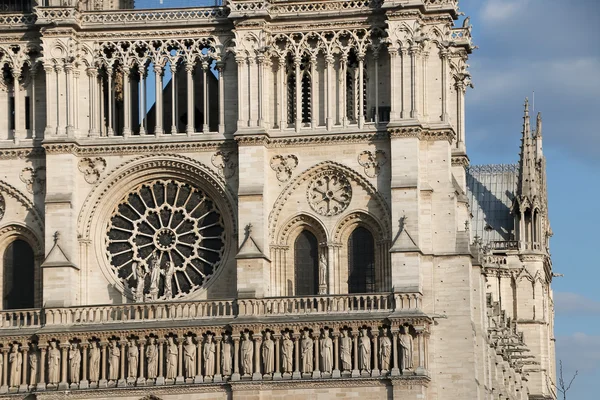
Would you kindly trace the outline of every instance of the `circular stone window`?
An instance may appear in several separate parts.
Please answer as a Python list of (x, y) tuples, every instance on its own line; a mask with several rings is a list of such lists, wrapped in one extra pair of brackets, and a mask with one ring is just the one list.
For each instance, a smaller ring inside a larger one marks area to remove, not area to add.
[[(136, 300), (164, 300), (172, 298), (178, 298), (203, 288), (221, 263), (226, 240), (222, 214), (212, 199), (200, 189), (189, 184), (171, 180), (157, 180), (139, 185), (120, 201), (113, 211), (107, 229), (107, 253), (112, 271), (127, 286), (136, 294)], [(144, 290), (143, 295), (137, 291)]]

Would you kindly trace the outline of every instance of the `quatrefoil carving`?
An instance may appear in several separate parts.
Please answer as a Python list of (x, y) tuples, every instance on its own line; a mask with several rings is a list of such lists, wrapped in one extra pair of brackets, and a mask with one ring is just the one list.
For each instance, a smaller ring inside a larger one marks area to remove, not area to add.
[(92, 184), (97, 183), (102, 173), (105, 169), (107, 164), (105, 160), (99, 156), (95, 158), (84, 158), (79, 161), (78, 166), (79, 171), (82, 172), (87, 183)]
[(379, 175), (381, 168), (387, 161), (387, 157), (384, 151), (380, 150), (373, 152), (367, 150), (362, 152), (358, 156), (358, 162), (364, 169), (365, 174), (369, 177), (373, 178)]
[(276, 155), (271, 158), (270, 164), (271, 168), (276, 172), (277, 179), (281, 182), (285, 182), (291, 178), (293, 171), (298, 165), (298, 158), (294, 155)]

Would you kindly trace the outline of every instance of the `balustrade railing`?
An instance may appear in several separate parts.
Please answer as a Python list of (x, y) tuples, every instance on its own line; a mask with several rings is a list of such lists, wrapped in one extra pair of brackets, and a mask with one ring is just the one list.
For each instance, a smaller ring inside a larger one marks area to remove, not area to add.
[(4, 311), (0, 313), (0, 329), (10, 329), (62, 325), (95, 325), (150, 321), (168, 321), (206, 319), (224, 319), (238, 317), (345, 314), (408, 312), (420, 310), (422, 294), (418, 293), (369, 293), (371, 294), (326, 295), (295, 297), (277, 297), (257, 299), (209, 300), (178, 302), (135, 303), (116, 305), (100, 305)]

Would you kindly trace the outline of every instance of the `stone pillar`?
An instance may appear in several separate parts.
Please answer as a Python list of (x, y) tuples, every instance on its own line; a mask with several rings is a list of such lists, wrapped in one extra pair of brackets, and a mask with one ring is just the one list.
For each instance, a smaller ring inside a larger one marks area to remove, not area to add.
[(294, 345), (295, 354), (294, 361), (294, 371), (292, 377), (292, 379), (301, 379), (302, 377), (300, 370), (300, 335), (301, 334), (297, 333), (293, 335)]
[(29, 348), (26, 344), (21, 347), (22, 353), (22, 375), (21, 384), (19, 390), (19, 392), (24, 392), (28, 391), (29, 387), (27, 380), (27, 373), (29, 369), (28, 356), (28, 352)]
[(185, 338), (186, 337), (180, 337), (177, 339), (178, 353), (178, 372), (175, 383), (177, 384), (181, 384), (185, 383), (185, 379), (183, 375), (183, 345)]
[(68, 352), (69, 346), (68, 342), (60, 344), (61, 354), (61, 380), (58, 387), (59, 390), (65, 390), (69, 388), (67, 380), (68, 362)]
[(164, 368), (163, 370), (164, 362), (164, 347), (165, 339), (160, 337), (157, 341), (158, 351), (159, 349), (158, 366), (158, 375), (155, 382), (155, 385), (165, 385)]
[(219, 336), (215, 336), (216, 348), (215, 358), (216, 366), (216, 371), (213, 380), (213, 382), (220, 382), (224, 379), (222, 379), (221, 366), (221, 337)]
[(375, 96), (374, 94), (375, 102), (375, 114), (373, 120), (377, 126), (379, 122), (379, 66), (379, 55), (378, 51), (373, 51), (373, 57), (375, 85), (374, 84), (375, 90)]
[(326, 68), (326, 85), (325, 89), (326, 105), (325, 109), (327, 114), (326, 115), (326, 127), (329, 132), (332, 129), (334, 124), (334, 113), (332, 105), (334, 96), (333, 79), (333, 70), (334, 56), (330, 54), (325, 56)]
[(280, 334), (276, 334), (274, 335), (275, 343), (275, 357), (274, 361), (275, 363), (274, 367), (273, 380), (278, 380), (282, 378), (281, 370), (280, 355), (280, 340), (281, 336)]
[(300, 66), (301, 66), (301, 57), (297, 56), (294, 58), (295, 76), (295, 109), (296, 113), (295, 118), (295, 129), (297, 133), (299, 132), (302, 124), (302, 97), (301, 88), (302, 78)]
[(113, 88), (112, 79), (113, 71), (114, 71), (112, 67), (106, 67), (107, 75), (107, 80), (108, 100), (107, 104), (108, 104), (107, 130), (107, 136), (114, 136), (113, 121), (113, 113), (114, 109), (113, 107), (114, 101), (114, 97), (115, 97)]
[(353, 347), (353, 364), (352, 377), (358, 377), (360, 376), (360, 372), (358, 364), (359, 357), (358, 354), (358, 331), (353, 331), (351, 332)]
[(359, 80), (358, 86), (359, 96), (358, 124), (359, 128), (362, 129), (364, 125), (364, 83), (364, 61), (365, 53), (359, 53), (358, 56)]
[(140, 127), (139, 131), (140, 135), (144, 135), (147, 133), (146, 128), (147, 110), (146, 112), (146, 99), (147, 93), (146, 80), (147, 74), (145, 65), (142, 70), (140, 65), (139, 73), (140, 89), (140, 100), (139, 105), (140, 109), (139, 113), (140, 117)]
[(410, 117), (416, 120), (419, 116), (418, 105), (418, 52), (419, 52), (418, 45), (414, 45), (409, 48), (409, 53), (411, 61), (411, 110)]
[(391, 330), (392, 336), (392, 368), (390, 374), (390, 375), (395, 376), (399, 376), (400, 374), (400, 369), (398, 363), (398, 328), (394, 328)]
[(156, 117), (154, 133), (157, 137), (164, 133), (163, 128), (163, 110), (162, 81), (162, 77), (163, 67), (154, 63), (155, 83), (155, 117)]
[(398, 80), (397, 70), (402, 71), (402, 64), (398, 69), (398, 48), (394, 46), (388, 47), (390, 71), (390, 121), (395, 121), (400, 118), (402, 109), (401, 105), (402, 103), (401, 99), (402, 95), (402, 75)]
[(243, 112), (245, 111), (243, 93), (243, 88), (247, 87), (247, 84), (244, 78), (244, 71), (246, 64), (246, 57), (238, 53), (235, 58), (237, 64), (238, 72), (238, 91), (238, 120), (237, 124), (239, 129), (248, 128), (248, 122), (245, 117), (247, 115)]
[(7, 355), (10, 348), (6, 347), (2, 347), (2, 361), (3, 359), (2, 368), (2, 385), (0, 388), (0, 393), (8, 393), (8, 372), (9, 364)]
[(218, 132), (222, 134), (225, 132), (225, 109), (224, 86), (224, 73), (223, 75), (225, 65), (221, 60), (217, 64), (218, 78), (219, 96), (219, 119)]
[(262, 380), (261, 367), (261, 345), (262, 339), (261, 334), (257, 333), (253, 334), (254, 344), (254, 369), (253, 367), (254, 372), (252, 376), (252, 380)]
[(378, 345), (378, 339), (379, 333), (377, 330), (373, 330), (375, 331), (372, 331), (372, 350), (371, 354), (373, 361), (372, 367), (371, 376), (379, 376), (380, 374), (379, 366)]
[(87, 352), (89, 347), (89, 343), (85, 342), (81, 342), (82, 352), (82, 374), (81, 379), (79, 383), (79, 388), (81, 389), (85, 389), (89, 388), (88, 373), (88, 359)]
[(202, 131), (205, 135), (210, 132), (209, 123), (209, 95), (208, 80), (209, 64), (205, 60), (202, 64), (203, 78), (203, 126)]
[(447, 110), (448, 84), (448, 76), (447, 72), (448, 66), (448, 49), (443, 49), (439, 52), (441, 63), (441, 102), (442, 100), (441, 107), (442, 113), (439, 119), (443, 122), (448, 122), (449, 118)]
[(314, 336), (314, 359), (313, 372), (312, 377), (316, 379), (321, 377), (320, 368), (320, 360), (319, 353), (320, 355), (319, 336), (320, 331), (319, 333), (318, 329)]
[(127, 357), (127, 341), (122, 339), (119, 343), (120, 351), (120, 378), (116, 384), (120, 387), (125, 387), (127, 386), (126, 375), (125, 360)]
[(24, 129), (25, 125), (23, 124), (25, 116), (24, 113), (24, 100), (22, 94), (20, 82), (21, 77), (21, 73), (20, 69), (15, 69), (12, 71), (13, 79), (14, 111), (15, 127), (13, 135), (14, 135), (14, 142), (17, 143), (22, 139), (25, 139), (26, 134)]
[(39, 363), (40, 371), (40, 378), (36, 388), (37, 391), (43, 391), (46, 389), (45, 378), (46, 355), (46, 350), (44, 346), (39, 346), (40, 350), (40, 365)]
[(231, 378), (232, 381), (239, 381), (240, 379), (239, 366), (239, 343), (240, 339), (239, 336), (232, 336), (232, 338), (234, 342), (234, 352), (233, 356), (234, 368)]
[(203, 338), (200, 334), (197, 338), (196, 349), (197, 354), (196, 359), (197, 367), (196, 365), (196, 370), (195, 383), (200, 383), (203, 381), (202, 360), (203, 359), (202, 342)]
[(264, 54), (257, 54), (258, 79), (258, 127), (264, 127), (264, 88), (265, 84), (264, 79), (264, 64), (265, 58)]
[(89, 92), (89, 124), (88, 137), (99, 137), (99, 131), (96, 125), (98, 121), (97, 114), (97, 86), (97, 82), (98, 72), (96, 68), (91, 67), (86, 70), (88, 78)]
[(54, 65), (50, 63), (44, 63), (44, 70), (46, 74), (46, 126), (44, 132), (45, 139), (49, 137), (56, 134), (56, 117), (57, 113), (56, 94), (56, 87)]
[(337, 331), (333, 333), (334, 346), (333, 349), (333, 358), (334, 364), (333, 366), (334, 368), (332, 372), (332, 376), (333, 378), (337, 378), (341, 377), (341, 373), (339, 369), (339, 362), (340, 358), (339, 349), (339, 334)]
[(123, 137), (125, 138), (131, 136), (132, 132), (131, 127), (132, 114), (131, 87), (130, 70), (126, 65), (123, 68)]
[(74, 110), (73, 75), (73, 64), (67, 63), (64, 67), (66, 74), (66, 133), (68, 137), (74, 137)]
[(145, 348), (146, 340), (144, 339), (140, 339), (138, 340), (139, 346), (139, 356), (138, 358), (139, 370), (138, 374), (137, 385), (144, 385), (146, 381), (145, 378), (145, 365), (144, 367), (145, 359)]
[(171, 80), (171, 126), (170, 131), (171, 135), (176, 135), (178, 131), (177, 126), (177, 115), (176, 104), (177, 100), (176, 85), (177, 65), (173, 63), (170, 64)]
[(102, 388), (107, 387), (106, 371), (107, 369), (107, 358), (106, 348), (108, 344), (109, 343), (104, 340), (103, 339), (100, 343), (101, 348), (101, 352), (100, 375), (100, 380), (97, 387)]
[(194, 115), (195, 109), (195, 105), (194, 103), (195, 99), (193, 74), (194, 66), (193, 62), (189, 62), (185, 64), (185, 68), (187, 79), (187, 121), (186, 132), (189, 137), (194, 133), (195, 129)]
[[(279, 110), (278, 114), (279, 122), (279, 127), (280, 131), (287, 127), (286, 110), (287, 97), (286, 94), (286, 88), (284, 84), (285, 78), (285, 58), (281, 56), (278, 60), (277, 80), (278, 96), (278, 100)], [(325, 89), (327, 92), (327, 87)]]
[(317, 75), (317, 56), (312, 55), (310, 59), (311, 81), (311, 129), (316, 129), (318, 125), (318, 121), (317, 116), (318, 105), (316, 100), (318, 95)]

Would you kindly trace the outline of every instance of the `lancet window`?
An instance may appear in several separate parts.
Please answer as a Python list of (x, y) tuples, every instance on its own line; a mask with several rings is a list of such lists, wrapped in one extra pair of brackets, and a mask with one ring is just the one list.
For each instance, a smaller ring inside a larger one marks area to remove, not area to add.
[(319, 277), (318, 242), (314, 234), (307, 230), (303, 230), (296, 239), (294, 244), (295, 272), (295, 294), (299, 296), (314, 295), (318, 293)]
[(375, 245), (373, 236), (369, 230), (363, 227), (359, 226), (351, 234), (348, 241), (348, 289), (349, 293), (368, 293), (376, 291), (375, 268)]
[(9, 244), (4, 253), (3, 258), (4, 269), (3, 272), (3, 291), (4, 295), (3, 304), (3, 309), (22, 309), (34, 307), (34, 254), (32, 249), (26, 241), (18, 239)]

